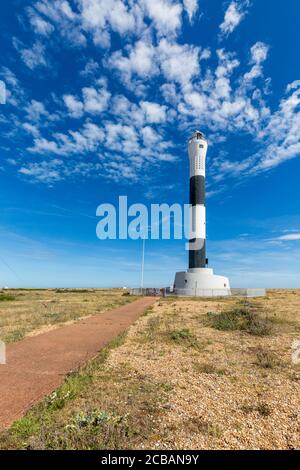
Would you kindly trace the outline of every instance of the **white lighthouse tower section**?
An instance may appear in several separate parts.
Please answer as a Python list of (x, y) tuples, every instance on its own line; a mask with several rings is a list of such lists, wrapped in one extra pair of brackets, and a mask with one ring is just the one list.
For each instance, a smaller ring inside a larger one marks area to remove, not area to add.
[[(196, 131), (192, 136), (188, 144), (188, 152), (190, 164), (190, 188), (192, 188), (192, 181), (195, 180), (197, 185), (198, 192), (202, 192), (204, 198), (205, 190), (205, 168), (206, 164), (207, 142), (202, 133)], [(206, 239), (206, 218), (205, 201), (195, 195), (193, 197), (190, 193), (190, 221), (189, 232), (190, 234), (189, 239)]]
[(198, 131), (196, 131), (193, 135), (189, 141), (188, 146), (188, 151), (190, 163), (190, 177), (198, 175), (205, 177), (205, 170), (206, 160), (207, 146), (208, 148), (207, 142), (204, 138), (203, 134)]
[(206, 138), (200, 131), (196, 131), (189, 140), (188, 147), (188, 152), (190, 163), (190, 209), (189, 213), (190, 217), (189, 224), (189, 266), (187, 272), (177, 272), (175, 276), (174, 289), (174, 294), (182, 296), (224, 296), (231, 295), (229, 279), (223, 276), (214, 275), (213, 270), (207, 267), (206, 250), (206, 219), (205, 196), (206, 156), (208, 146)]
[(192, 206), (190, 204), (189, 211), (189, 240), (196, 238), (197, 239), (206, 239), (206, 210), (204, 205), (200, 205)]

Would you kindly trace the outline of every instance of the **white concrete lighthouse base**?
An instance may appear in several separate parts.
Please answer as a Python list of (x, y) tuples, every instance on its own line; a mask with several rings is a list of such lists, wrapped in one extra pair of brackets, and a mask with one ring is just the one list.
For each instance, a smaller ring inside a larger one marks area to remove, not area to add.
[(213, 270), (209, 268), (194, 268), (189, 270), (186, 272), (177, 272), (175, 276), (174, 289), (174, 294), (180, 296), (197, 296), (201, 297), (226, 296), (231, 295), (230, 284), (228, 278), (213, 274)]

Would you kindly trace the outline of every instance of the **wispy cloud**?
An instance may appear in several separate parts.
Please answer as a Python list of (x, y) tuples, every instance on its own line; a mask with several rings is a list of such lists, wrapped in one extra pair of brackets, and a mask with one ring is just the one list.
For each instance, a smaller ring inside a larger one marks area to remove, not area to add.
[(289, 241), (291, 241), (300, 240), (300, 233), (290, 233), (292, 234), (288, 234), (284, 235), (274, 238), (274, 240)]
[(62, 165), (62, 161), (53, 159), (50, 162), (44, 161), (37, 163), (31, 163), (26, 166), (24, 166), (19, 169), (19, 173), (31, 177), (31, 179), (46, 183), (52, 183), (61, 179), (61, 176), (59, 170), (59, 166)]
[(247, 11), (248, 2), (242, 2), (232, 1), (229, 5), (225, 13), (224, 20), (220, 25), (220, 29), (223, 34), (227, 35), (233, 32), (234, 30), (240, 23), (244, 17)]
[(13, 42), (16, 49), (19, 53), (22, 60), (27, 67), (32, 70), (36, 69), (38, 67), (44, 67), (48, 66), (46, 55), (46, 50), (44, 45), (40, 42), (36, 42), (29, 47), (26, 47), (22, 42), (15, 38)]
[(198, 0), (183, 0), (183, 5), (188, 15), (190, 23), (191, 22), (192, 22), (198, 10)]
[(29, 7), (27, 11), (31, 26), (32, 26), (33, 30), (37, 35), (48, 36), (53, 32), (55, 28), (54, 27), (51, 23), (43, 19), (41, 15), (38, 14), (34, 9)]
[[(220, 181), (247, 178), (270, 170), (285, 161), (297, 157), (300, 151), (299, 106), (299, 81), (288, 84), (286, 94), (277, 102), (270, 96), (271, 78), (265, 76), (264, 67), (272, 50), (269, 45), (259, 40), (250, 46), (247, 54), (241, 55), (226, 48), (226, 36), (236, 28), (247, 12), (250, 1), (230, 1), (220, 28), (223, 43), (215, 49), (197, 45), (180, 37), (182, 26), (196, 17), (199, 2), (192, 0), (141, 0), (125, 2), (120, 0), (79, 0), (75, 3), (64, 0), (39, 0), (24, 12), (35, 39), (26, 44), (18, 39), (14, 39), (15, 46), (27, 67), (37, 73), (40, 66), (50, 65), (49, 52), (58, 54), (55, 38), (60, 35), (64, 38), (63, 48), (91, 48), (93, 54), (83, 52), (74, 82), (64, 86), (61, 95), (51, 94), (44, 103), (31, 92), (22, 90), (19, 79), (9, 68), (1, 71), (8, 89), (7, 100), (13, 111), (5, 117), (8, 133), (21, 131), (26, 139), (26, 162), (15, 157), (20, 174), (42, 181), (59, 181), (73, 173), (89, 176), (100, 168), (103, 176), (117, 178), (118, 173), (129, 180), (137, 179), (141, 172), (155, 175), (150, 166), (163, 162), (167, 165), (176, 160), (172, 140), (174, 131), (180, 138), (200, 123), (210, 134), (215, 145), (223, 143), (232, 136), (247, 135), (255, 151), (241, 154), (237, 162), (218, 151), (211, 164), (211, 174), (218, 187), (210, 186), (210, 195), (216, 194), (227, 186)], [(122, 39), (115, 48), (109, 49), (112, 35), (119, 35)], [(51, 168), (51, 160), (61, 159), (62, 163)], [(49, 166), (48, 177), (43, 175)]]

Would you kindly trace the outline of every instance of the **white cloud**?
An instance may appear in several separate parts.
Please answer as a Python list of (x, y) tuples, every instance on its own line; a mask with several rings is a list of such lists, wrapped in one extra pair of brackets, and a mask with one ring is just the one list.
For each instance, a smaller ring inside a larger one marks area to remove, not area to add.
[[(127, 58), (121, 51), (114, 52), (108, 62), (109, 66), (118, 69), (121, 73), (126, 84), (130, 82), (132, 75), (136, 75), (141, 78), (148, 79), (153, 76), (158, 75), (161, 70), (165, 78), (169, 81), (174, 81), (182, 85), (187, 85), (193, 77), (199, 74), (200, 69), (199, 65), (200, 55), (200, 49), (190, 45), (180, 45), (174, 42), (170, 42), (163, 37), (156, 48), (149, 40), (142, 40), (137, 42), (134, 46), (130, 47)], [(208, 57), (205, 53), (204, 58)]]
[(159, 105), (159, 104), (147, 101), (143, 101), (142, 103), (141, 101), (141, 107), (144, 112), (145, 112), (145, 116), (146, 122), (153, 123), (160, 123), (165, 122), (166, 118), (166, 106)]
[(180, 97), (176, 90), (176, 85), (173, 83), (164, 83), (160, 88), (162, 95), (166, 102), (172, 104), (173, 106), (177, 106), (178, 102), (179, 104)]
[(171, 33), (175, 33), (181, 26), (182, 4), (168, 0), (144, 0), (144, 4), (145, 4), (148, 15), (152, 20), (159, 34), (164, 35), (164, 36)]
[(60, 4), (60, 8), (63, 13), (67, 18), (72, 20), (77, 17), (76, 16), (76, 15), (72, 9), (68, 1), (67, 0), (63, 0)]
[[(63, 96), (63, 99), (66, 106), (67, 107), (71, 117), (77, 118), (81, 118), (84, 114), (84, 112), (92, 114), (100, 114), (107, 108), (108, 104), (111, 94), (107, 91), (106, 86), (100, 86), (99, 88), (89, 87), (84, 87), (82, 90), (82, 101), (77, 97), (73, 95), (68, 94)], [(100, 80), (100, 85), (104, 85), (104, 82)]]
[(285, 161), (297, 157), (300, 153), (300, 116), (299, 112), (300, 98), (300, 86), (296, 84), (289, 88), (290, 95), (282, 99), (278, 110), (273, 113), (269, 118), (268, 125), (263, 128), (258, 136), (266, 145), (259, 162), (253, 171), (256, 172), (273, 168)]
[(196, 13), (198, 9), (198, 0), (183, 0), (184, 9), (186, 10), (189, 18), (190, 22), (192, 22), (193, 18)]
[[(241, 178), (255, 175), (261, 172), (269, 171), (286, 161), (300, 156), (300, 117), (299, 113), (300, 97), (300, 83), (294, 82), (287, 88), (289, 95), (281, 100), (280, 104), (278, 109), (272, 113), (259, 102), (260, 108), (255, 108), (248, 98), (244, 95), (245, 104), (236, 117), (234, 117), (235, 125), (241, 124), (243, 129), (248, 128), (248, 132), (253, 134), (255, 145), (259, 145), (260, 149), (255, 153), (237, 162), (220, 157), (213, 160), (212, 171), (215, 181), (219, 181), (227, 177)], [(245, 93), (245, 89), (241, 86), (242, 93)], [(212, 117), (215, 121), (214, 114)]]
[(133, 166), (128, 164), (129, 163), (124, 163), (120, 164), (119, 162), (113, 161), (108, 161), (103, 164), (104, 173), (106, 177), (118, 183), (126, 181), (133, 182), (137, 180), (137, 174)]
[[(141, 41), (128, 49), (128, 57), (119, 57), (124, 65), (123, 69), (129, 76), (138, 69), (143, 75), (150, 65), (140, 67), (140, 62), (135, 60), (138, 55), (137, 50), (146, 45), (151, 51), (151, 70), (165, 78), (166, 82), (159, 88), (170, 106), (145, 99), (136, 104), (123, 95), (110, 96), (105, 80), (98, 80), (93, 87), (84, 87), (80, 98), (74, 95), (65, 95), (63, 98), (71, 117), (83, 117), (87, 114), (107, 113), (102, 127), (89, 121), (89, 126), (94, 126), (95, 135), (91, 140), (87, 136), (87, 121), (83, 128), (65, 133), (54, 133), (52, 140), (36, 134), (33, 145), (29, 150), (33, 153), (52, 153), (57, 155), (84, 154), (94, 151), (103, 156), (114, 152), (122, 162), (125, 156), (137, 171), (142, 168), (145, 161), (152, 163), (159, 160), (171, 161), (175, 158), (166, 150), (172, 146), (163, 135), (158, 133), (154, 126), (176, 119), (178, 112), (178, 122), (184, 127), (196, 124), (201, 117), (201, 123), (217, 133), (247, 131), (258, 139), (266, 139), (259, 134), (261, 126), (267, 131), (270, 113), (263, 102), (262, 93), (247, 87), (244, 80), (236, 74), (233, 80), (233, 74), (240, 64), (236, 56), (220, 48), (217, 52), (218, 63), (214, 71), (207, 67), (205, 77), (200, 75), (199, 59), (204, 52), (192, 46), (178, 44), (174, 41), (170, 42), (163, 38), (156, 47), (148, 42)], [(244, 174), (250, 174), (259, 159), (259, 155), (235, 162), (222, 158), (215, 158), (216, 172), (212, 166), (212, 174), (216, 182), (227, 174), (234, 178)], [(259, 65), (266, 56), (267, 46), (257, 42), (251, 49), (251, 64), (255, 60)], [(32, 114), (42, 115), (47, 110), (33, 102)], [(204, 54), (204, 59), (210, 55), (210, 51)]]
[(20, 41), (14, 39), (14, 45), (20, 54), (22, 60), (29, 69), (33, 70), (38, 67), (42, 66), (46, 66), (48, 65), (45, 52), (45, 47), (42, 43), (38, 42), (34, 43), (30, 48), (25, 47)]
[(27, 118), (30, 120), (35, 122), (40, 120), (42, 117), (47, 118), (49, 117), (49, 114), (45, 107), (43, 103), (36, 100), (32, 100), (27, 106), (26, 108)]
[(250, 51), (251, 55), (251, 59), (250, 63), (254, 64), (249, 72), (245, 73), (243, 79), (248, 86), (252, 81), (258, 78), (263, 76), (263, 71), (262, 64), (267, 58), (269, 48), (266, 44), (261, 42), (257, 42), (252, 46)]
[(265, 61), (267, 57), (269, 48), (265, 43), (261, 42), (256, 42), (251, 48), (251, 55), (253, 63), (258, 64), (259, 64)]
[(136, 23), (133, 13), (129, 11), (127, 6), (123, 2), (118, 0), (114, 0), (113, 4), (113, 8), (109, 12), (109, 21), (111, 26), (113, 30), (117, 32), (121, 35), (134, 30)]
[(245, 82), (250, 83), (254, 80), (262, 76), (262, 69), (260, 65), (254, 65), (249, 72), (245, 73), (243, 77), (243, 80), (245, 80)]
[(286, 89), (287, 92), (291, 92), (290, 91), (298, 88), (299, 86), (300, 88), (300, 80), (295, 80), (295, 81), (289, 84), (288, 85)]
[(169, 119), (171, 112), (166, 105), (162, 105), (151, 101), (141, 101), (137, 104), (130, 102), (125, 96), (117, 95), (112, 99), (111, 110), (112, 114), (120, 121), (128, 125), (134, 124), (137, 129), (141, 129), (146, 123), (163, 124)]
[(20, 85), (20, 83), (16, 76), (9, 68), (5, 67), (0, 67), (0, 76), (3, 80), (5, 84), (5, 92), (6, 104), (17, 107), (20, 106), (20, 103), (23, 99), (24, 95), (24, 91)]
[(23, 127), (26, 131), (27, 132), (33, 136), (36, 137), (40, 136), (39, 135), (39, 128), (35, 125), (29, 123), (25, 123), (24, 122)]
[(10, 85), (13, 87), (19, 86), (18, 85), (18, 80), (16, 76), (9, 68), (5, 67), (1, 67), (1, 77), (5, 80), (6, 84)]
[(244, 10), (243, 9), (243, 4), (239, 4), (235, 1), (232, 1), (228, 7), (225, 13), (224, 20), (220, 26), (220, 29), (222, 33), (227, 35), (228, 34), (232, 33), (233, 31), (239, 24), (245, 15), (246, 11)]
[(99, 72), (100, 68), (100, 67), (99, 63), (98, 63), (92, 59), (91, 59), (86, 62), (86, 63), (83, 70), (80, 73), (81, 76), (86, 78), (93, 77)]
[[(255, 43), (248, 52), (249, 62), (245, 64), (242, 57), (222, 49), (215, 51), (184, 43), (182, 36), (177, 40), (183, 21), (193, 21), (198, 8), (197, 0), (79, 0), (75, 2), (64, 0), (39, 0), (26, 12), (37, 37), (32, 48), (15, 39), (15, 46), (30, 69), (47, 64), (46, 47), (52, 47), (52, 41), (41, 42), (41, 36), (51, 35), (54, 27), (64, 45), (83, 46), (92, 40), (103, 47), (109, 47), (112, 32), (119, 35), (120, 49), (111, 53), (94, 49), (93, 59), (85, 50), (81, 53), (79, 77), (81, 92), (74, 88), (62, 96), (61, 101), (53, 99), (51, 108), (59, 107), (57, 114), (48, 112), (49, 97), (46, 104), (24, 96), (19, 101), (27, 116), (24, 124), (17, 115), (12, 116), (13, 127), (21, 126), (34, 139), (29, 149), (32, 158), (36, 155), (70, 156), (74, 170), (65, 162), (57, 169), (61, 178), (73, 173), (91, 175), (91, 165), (79, 160), (87, 157), (101, 161), (101, 172), (112, 178), (123, 177), (134, 178), (149, 165), (155, 165), (159, 161), (173, 161), (172, 144), (168, 139), (168, 125), (171, 121), (179, 132), (187, 132), (200, 125), (207, 128), (214, 143), (223, 141), (231, 134), (248, 134), (253, 139), (255, 154), (246, 155), (241, 152), (240, 161), (233, 161), (224, 154), (215, 155), (211, 167), (213, 179), (219, 181), (226, 176), (239, 178), (270, 170), (286, 160), (296, 157), (300, 152), (299, 98), (298, 81), (291, 83), (277, 108), (272, 99), (272, 109), (267, 105), (270, 79), (265, 79), (263, 68), (270, 47), (260, 41)], [(220, 29), (223, 35), (231, 33), (245, 16), (249, 2), (233, 0), (229, 5)], [(72, 129), (65, 130), (64, 122), (61, 127), (55, 121), (68, 117), (83, 119), (72, 123)], [(124, 95), (112, 93), (117, 89), (112, 81), (120, 79), (127, 90)], [(15, 75), (7, 72), (7, 82), (13, 90), (19, 86)], [(97, 79), (105, 68), (110, 68), (111, 78), (109, 83)], [(25, 167), (39, 178), (36, 167)], [(11, 93), (8, 89), (8, 102), (12, 103)], [(201, 61), (210, 59), (203, 67)], [(74, 86), (78, 84), (74, 75)], [(112, 68), (118, 73), (112, 75)], [(134, 100), (127, 99), (134, 94)]]
[(106, 21), (110, 11), (113, 7), (113, 2), (109, 0), (108, 1), (104, 0), (79, 0), (79, 4), (81, 9), (81, 13), (82, 19), (84, 24), (87, 29), (91, 29), (104, 28), (106, 23)]
[[(208, 103), (207, 97), (203, 94), (201, 94), (195, 91), (193, 91), (184, 94), (185, 103), (196, 110), (199, 115), (207, 109)], [(180, 106), (179, 110), (180, 108), (184, 113), (184, 108)]]
[(35, 3), (34, 7), (37, 11), (46, 17), (50, 18), (53, 21), (58, 22), (61, 18), (65, 17), (69, 19), (74, 19), (76, 16), (71, 8), (70, 3), (66, 0), (53, 0), (51, 3), (46, 0), (40, 0)]
[(62, 179), (59, 169), (60, 165), (62, 165), (62, 161), (55, 159), (49, 162), (44, 161), (37, 163), (30, 163), (25, 166), (23, 166), (19, 169), (19, 173), (20, 173), (28, 177), (32, 180), (36, 180), (45, 183), (51, 183), (56, 182)]
[(72, 9), (69, 2), (66, 0), (53, 0), (50, 2), (47, 0), (38, 0), (34, 6), (38, 13), (45, 17), (55, 25), (58, 33), (70, 44), (74, 46), (84, 46), (86, 43), (86, 38), (82, 30), (81, 20), (80, 15), (75, 13)]
[(106, 145), (108, 149), (119, 151), (123, 153), (128, 154), (138, 153), (139, 151), (138, 135), (136, 130), (133, 126), (127, 125), (118, 124), (110, 123), (106, 123), (105, 127), (106, 135)]
[[(117, 33), (123, 37), (133, 36), (137, 38), (142, 38), (144, 33), (148, 30), (155, 33), (159, 36), (175, 36), (181, 29), (183, 8), (182, 1), (174, 0), (95, 0), (76, 0), (77, 10), (73, 10), (70, 2), (66, 0), (53, 0), (49, 2), (45, 0), (38, 0), (33, 7), (27, 10), (31, 24), (37, 34), (50, 34), (54, 25), (57, 31), (73, 45), (80, 46), (86, 45), (86, 37), (91, 36), (95, 44), (106, 49), (110, 46), (111, 32)], [(183, 0), (184, 6), (191, 22), (197, 10), (198, 6), (196, 0)]]
[(124, 95), (117, 95), (112, 99), (111, 109), (115, 117), (120, 121), (128, 125), (132, 125), (134, 123), (135, 126), (140, 127), (144, 125), (145, 118), (145, 114), (139, 106), (140, 105), (130, 102)]
[(44, 20), (40, 15), (36, 14), (34, 10), (32, 8), (28, 8), (28, 13), (31, 25), (35, 33), (44, 36), (49, 36), (54, 30), (54, 26), (49, 22)]
[(75, 118), (79, 118), (83, 116), (84, 107), (83, 103), (74, 96), (75, 95), (64, 95), (63, 98), (65, 104), (71, 116)]
[(69, 131), (69, 134), (56, 133), (52, 136), (54, 140), (49, 140), (43, 137), (35, 138), (33, 146), (27, 149), (32, 153), (41, 154), (50, 153), (63, 156), (75, 154), (84, 154), (88, 152), (93, 152), (97, 150), (104, 139), (104, 130), (94, 123), (86, 122), (80, 131)]
[(200, 49), (190, 45), (180, 45), (176, 43), (169, 43), (166, 39), (162, 39), (159, 44), (157, 52), (159, 57), (161, 70), (168, 81), (174, 81), (182, 85), (188, 85), (193, 78), (194, 77), (199, 74), (200, 69), (199, 64), (199, 59)]
[(217, 50), (218, 64), (214, 72), (208, 69), (205, 77), (197, 83), (197, 80), (192, 87), (185, 87), (182, 94), (178, 109), (181, 116), (188, 123), (195, 119), (195, 127), (200, 117), (203, 125), (207, 126), (212, 130), (221, 130), (225, 132), (242, 129), (252, 133), (256, 131), (261, 117), (264, 110), (263, 105), (258, 111), (247, 94), (248, 90), (245, 86), (243, 81), (234, 83), (232, 77), (234, 71), (241, 65), (233, 53), (226, 53), (223, 49)]
[(86, 87), (82, 89), (83, 94), (84, 104), (84, 108), (86, 112), (94, 114), (98, 114), (102, 112), (106, 109), (110, 98), (110, 93), (104, 88), (100, 89), (96, 89), (92, 87)]
[(145, 146), (150, 146), (155, 144), (159, 142), (160, 141), (160, 137), (157, 133), (152, 127), (148, 126), (141, 128), (141, 132), (143, 140)]
[(274, 238), (274, 240), (289, 241), (291, 241), (300, 240), (300, 233), (291, 233), (293, 234), (288, 234), (284, 235)]
[(156, 62), (155, 49), (150, 42), (144, 40), (140, 40), (133, 46), (129, 50), (128, 58), (124, 56), (121, 51), (114, 52), (108, 62), (111, 67), (118, 69), (121, 73), (125, 81), (129, 83), (131, 76), (135, 74), (142, 78), (146, 77), (150, 77), (158, 73), (158, 68)]
[(137, 32), (140, 26), (141, 20), (141, 11), (138, 6), (133, 3), (129, 6), (124, 2), (120, 0), (79, 0), (80, 10), (80, 21), (84, 30), (92, 34), (95, 44), (101, 45), (103, 47), (108, 47), (110, 43), (110, 35), (109, 28), (121, 35), (133, 32)]
[[(123, 95), (113, 97), (110, 109), (110, 116), (105, 119), (101, 125), (87, 120), (81, 128), (74, 130), (70, 130), (66, 133), (57, 132), (52, 133), (51, 140), (40, 133), (33, 136), (33, 145), (27, 149), (32, 155), (76, 156), (77, 162), (69, 157), (59, 169), (59, 177), (64, 178), (75, 174), (75, 167), (78, 175), (92, 177), (93, 162), (86, 166), (80, 159), (93, 155), (101, 163), (101, 167), (94, 166), (100, 173), (113, 180), (124, 179), (133, 181), (138, 178), (139, 173), (146, 170), (147, 165), (157, 165), (159, 161), (169, 162), (174, 161), (174, 156), (169, 152), (172, 145), (165, 137), (162, 126), (167, 118), (167, 107), (151, 101), (143, 101), (138, 104), (132, 103)], [(31, 167), (27, 165), (21, 174), (31, 172), (31, 177), (41, 181), (43, 177), (39, 175), (40, 167)], [(73, 99), (67, 100), (65, 95), (64, 100), (69, 104), (70, 112), (81, 112), (81, 107)], [(159, 133), (153, 126), (161, 124)], [(118, 122), (113, 122), (115, 117)], [(152, 126), (145, 124), (150, 122)]]
[(45, 184), (51, 187), (55, 183), (71, 178), (98, 178), (101, 176), (102, 164), (95, 162), (84, 162), (80, 161), (72, 162), (55, 159), (47, 161), (42, 161), (25, 165), (20, 169), (19, 173), (26, 177), (26, 179), (33, 183), (37, 182)]

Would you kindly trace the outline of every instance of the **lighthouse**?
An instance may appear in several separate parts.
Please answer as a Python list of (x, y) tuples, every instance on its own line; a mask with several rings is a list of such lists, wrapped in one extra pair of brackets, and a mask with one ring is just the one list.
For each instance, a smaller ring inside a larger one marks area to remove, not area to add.
[(222, 296), (231, 294), (229, 280), (225, 276), (214, 275), (213, 269), (207, 267), (208, 261), (206, 255), (206, 217), (205, 194), (206, 158), (208, 143), (203, 133), (199, 131), (195, 131), (188, 142), (188, 152), (190, 168), (189, 189), (189, 232), (188, 255), (188, 270), (185, 272), (177, 272), (175, 276), (174, 289), (175, 294), (186, 296)]
[(190, 163), (190, 178), (189, 182), (190, 194), (189, 200), (190, 204), (189, 251), (189, 268), (205, 268), (207, 263), (206, 254), (206, 222), (205, 199), (205, 162), (207, 150), (207, 141), (204, 135), (200, 132), (196, 131), (189, 140), (188, 145), (188, 152)]

